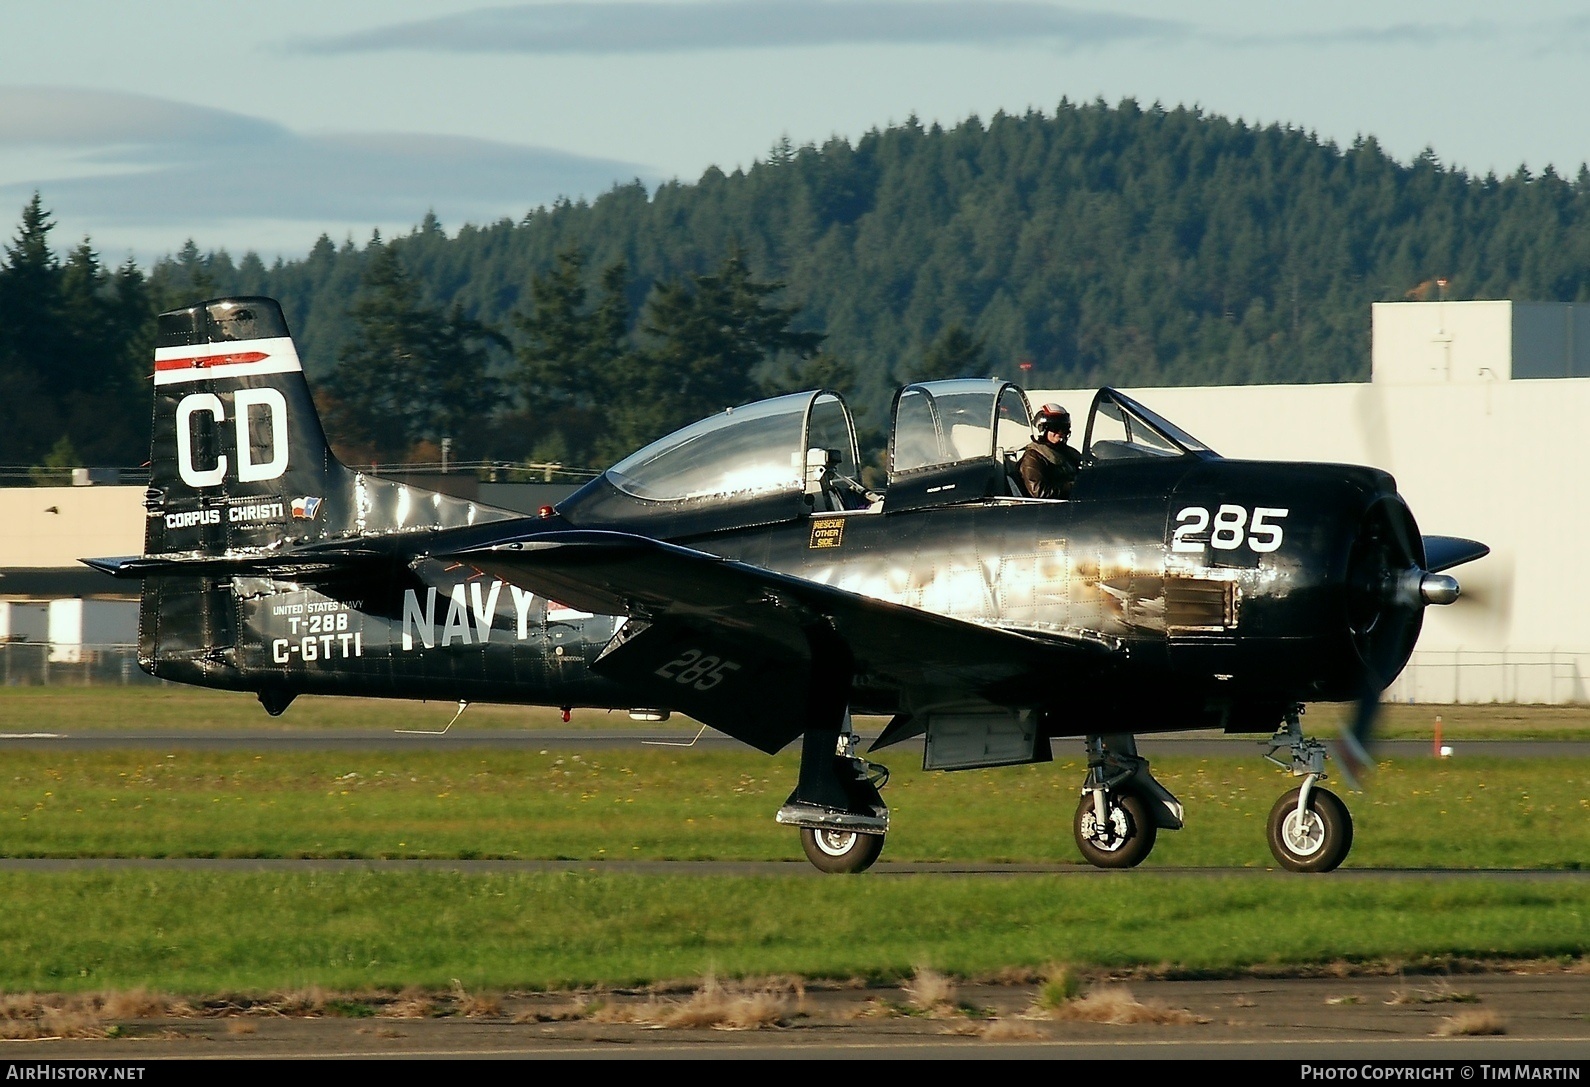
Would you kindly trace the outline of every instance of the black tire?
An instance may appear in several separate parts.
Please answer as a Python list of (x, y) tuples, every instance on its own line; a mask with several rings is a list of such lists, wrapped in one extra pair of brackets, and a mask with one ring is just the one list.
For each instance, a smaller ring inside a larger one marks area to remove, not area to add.
[(1295, 872), (1328, 872), (1338, 867), (1349, 853), (1353, 839), (1353, 823), (1347, 807), (1334, 793), (1322, 788), (1311, 789), (1308, 814), (1300, 820), (1298, 810), (1300, 788), (1292, 790), (1280, 797), (1270, 812), (1267, 830), (1270, 849), (1281, 866)]
[(815, 867), (826, 873), (853, 874), (865, 871), (878, 859), (884, 844), (885, 836), (858, 832), (829, 829), (817, 829), (802, 827), (800, 831), (801, 843), (806, 856)]
[(1100, 868), (1131, 868), (1139, 864), (1149, 855), (1156, 841), (1158, 827), (1150, 816), (1146, 803), (1134, 792), (1118, 791), (1108, 795), (1110, 827), (1101, 834), (1097, 829), (1093, 793), (1084, 792), (1074, 818), (1074, 834), (1080, 852), (1089, 863)]

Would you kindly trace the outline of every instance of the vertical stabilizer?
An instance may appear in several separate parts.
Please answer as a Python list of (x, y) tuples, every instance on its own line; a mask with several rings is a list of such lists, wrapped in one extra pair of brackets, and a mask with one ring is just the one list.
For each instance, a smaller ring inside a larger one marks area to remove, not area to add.
[(160, 315), (154, 369), (155, 392), (145, 553), (150, 554), (193, 552), (211, 554), (272, 548), (294, 538), (323, 536), (327, 526), (342, 526), (348, 520), (346, 502), (354, 476), (332, 456), (304, 378), (301, 363), (278, 304), (267, 298), (235, 298), (208, 302)]
[(329, 446), (280, 307), (270, 298), (247, 297), (214, 300), (160, 315), (155, 362), (155, 393), (145, 554), (215, 556), (266, 551), (315, 542), (440, 529), (512, 518), (515, 514), (350, 470), (336, 459)]

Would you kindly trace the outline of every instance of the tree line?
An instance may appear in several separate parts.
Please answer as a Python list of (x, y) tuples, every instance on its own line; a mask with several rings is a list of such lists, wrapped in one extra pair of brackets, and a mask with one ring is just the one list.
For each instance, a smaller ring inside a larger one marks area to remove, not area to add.
[[(86, 241), (63, 260), (48, 257), (36, 199), (0, 271), (0, 382), (36, 397), (0, 434), (0, 461), (45, 456), (64, 438), (77, 450), (126, 449), (85, 397), (122, 379), (154, 309), (221, 294), (265, 294), (281, 299), (316, 387), (363, 456), (406, 456), (448, 435), (477, 457), (605, 463), (675, 425), (763, 393), (825, 384), (847, 393), (866, 431), (880, 432), (892, 388), (903, 379), (984, 374), (1021, 378), (1031, 387), (1363, 380), (1369, 375), (1369, 303), (1424, 298), (1442, 278), (1452, 299), (1590, 300), (1590, 172), (1469, 176), (1428, 152), (1401, 164), (1366, 137), (1342, 147), (1290, 126), (1253, 126), (1191, 109), (1062, 102), (1054, 111), (969, 119), (951, 128), (906, 124), (801, 148), (784, 141), (745, 171), (708, 170), (698, 181), (621, 185), (589, 203), (563, 201), (513, 220), (444, 230), (432, 215), (404, 236), (338, 244), (323, 236), (302, 260), (264, 261), (186, 247), (149, 271), (100, 269)], [(96, 319), (61, 323), (30, 341), (40, 317), (69, 309)], [(78, 349), (97, 352), (84, 365), (41, 362)], [(128, 415), (140, 431), (147, 411)]]

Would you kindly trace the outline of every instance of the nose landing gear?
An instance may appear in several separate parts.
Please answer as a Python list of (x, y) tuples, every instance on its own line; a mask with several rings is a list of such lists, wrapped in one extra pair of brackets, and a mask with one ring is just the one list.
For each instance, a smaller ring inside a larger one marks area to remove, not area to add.
[[(1304, 779), (1302, 785), (1279, 798), (1268, 816), (1267, 833), (1271, 852), (1282, 867), (1295, 872), (1329, 872), (1340, 866), (1350, 851), (1353, 839), (1353, 823), (1347, 807), (1336, 794), (1316, 784), (1325, 778), (1326, 747), (1321, 741), (1302, 735), (1299, 710), (1290, 710), (1283, 725), (1269, 741), (1266, 759)], [(1276, 751), (1289, 749), (1289, 763), (1275, 757)]]

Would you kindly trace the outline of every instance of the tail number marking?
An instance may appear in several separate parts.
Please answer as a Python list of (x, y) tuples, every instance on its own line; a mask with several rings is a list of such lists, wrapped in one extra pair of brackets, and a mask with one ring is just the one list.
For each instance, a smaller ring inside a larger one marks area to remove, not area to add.
[[(288, 460), (287, 410), (285, 398), (277, 389), (267, 388), (240, 388), (233, 394), (235, 441), (237, 457), (237, 481), (255, 482), (277, 479), (285, 473)], [(216, 426), (225, 422), (225, 407), (220, 397), (212, 393), (194, 393), (184, 397), (176, 408), (176, 439), (179, 476), (188, 486), (198, 489), (218, 486), (225, 480), (229, 466), (227, 455), (218, 454), (213, 465), (201, 469), (195, 462), (193, 443), (193, 417), (201, 413), (212, 417)], [(253, 424), (262, 416), (250, 409), (261, 409), (268, 420), (269, 442), (265, 459), (255, 459), (255, 446), (250, 437)]]
[(739, 663), (704, 653), (698, 649), (691, 649), (655, 670), (654, 675), (703, 692), (716, 687), (727, 675), (742, 668)]
[(1200, 538), (1208, 531), (1207, 545), (1217, 550), (1234, 550), (1245, 544), (1256, 553), (1270, 553), (1279, 549), (1283, 540), (1283, 527), (1279, 522), (1289, 515), (1289, 508), (1255, 507), (1251, 511), (1241, 505), (1221, 504), (1212, 516), (1208, 508), (1197, 506), (1185, 507), (1176, 514), (1177, 526), (1172, 536), (1172, 552), (1195, 553), (1204, 550), (1205, 542)]

